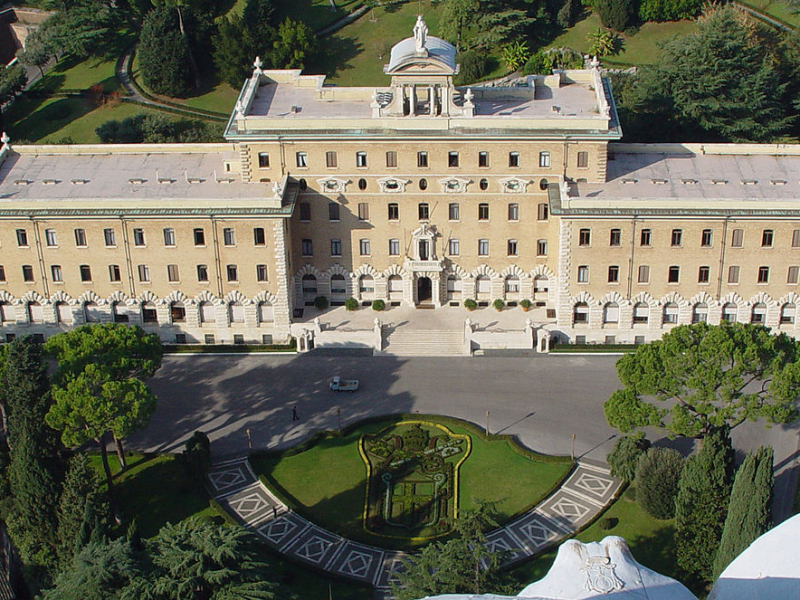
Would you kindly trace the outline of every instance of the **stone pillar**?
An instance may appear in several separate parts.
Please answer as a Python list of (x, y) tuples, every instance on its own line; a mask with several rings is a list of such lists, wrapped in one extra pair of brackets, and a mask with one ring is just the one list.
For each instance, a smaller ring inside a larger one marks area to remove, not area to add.
[(431, 300), (435, 306), (440, 307), (441, 305), (441, 278), (439, 273), (431, 274)]
[(450, 116), (450, 87), (444, 87), (440, 89), (441, 93), (441, 99), (442, 109), (441, 114), (444, 116)]
[(374, 338), (374, 347), (375, 351), (380, 352), (382, 351), (382, 324), (379, 318), (376, 317), (374, 320), (373, 332)]
[(436, 96), (435, 86), (429, 86), (429, 112), (430, 116), (435, 116), (435, 112)]
[(275, 333), (279, 341), (285, 341), (289, 339), (292, 307), (291, 296), (291, 285), (288, 274), (288, 257), (289, 253), (286, 242), (286, 222), (282, 219), (275, 219), (273, 223), (273, 240), (275, 272), (277, 280), (276, 299), (274, 303), (274, 323)]
[(532, 326), (532, 322), (530, 318), (525, 319), (525, 327), (524, 329), (526, 336), (530, 338), (530, 348), (533, 349), (535, 348), (535, 341), (536, 337)]
[[(410, 94), (409, 97), (410, 115), (412, 116), (416, 115), (416, 97), (415, 88), (413, 85), (409, 87)], [(405, 95), (405, 90), (406, 86), (403, 86), (404, 93)]]
[(464, 347), (465, 353), (471, 355), (472, 347), (472, 342), (473, 326), (470, 318), (465, 319), (464, 334)]

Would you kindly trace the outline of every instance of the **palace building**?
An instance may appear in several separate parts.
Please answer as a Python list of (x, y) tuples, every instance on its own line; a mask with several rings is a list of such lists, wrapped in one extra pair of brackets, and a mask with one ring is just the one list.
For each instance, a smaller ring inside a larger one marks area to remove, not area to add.
[(760, 323), (796, 334), (800, 266), (800, 147), (787, 145), (623, 145), (610, 85), (596, 61), (587, 69), (520, 78), (509, 85), (455, 87), (456, 53), (454, 46), (430, 35), (419, 17), (412, 36), (396, 44), (384, 69), (390, 83), (381, 88), (327, 86), (324, 76), (261, 69), (258, 59), (227, 124), (224, 144), (16, 146), (5, 139), (0, 155), (0, 331), (6, 338), (26, 332), (44, 336), (87, 322), (136, 322), (171, 343), (278, 343), (290, 337), (292, 319), (322, 295), (337, 306), (349, 298), (464, 312), (463, 301), (470, 298), (485, 306), (500, 297), (512, 309), (525, 298), (540, 308), (532, 325), (563, 341), (627, 343), (655, 340), (675, 324), (726, 319)]

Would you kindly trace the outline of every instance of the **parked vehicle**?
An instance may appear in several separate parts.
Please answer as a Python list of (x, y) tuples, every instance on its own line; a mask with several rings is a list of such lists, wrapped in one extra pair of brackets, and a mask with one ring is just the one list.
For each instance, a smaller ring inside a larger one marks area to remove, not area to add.
[(329, 386), (332, 391), (340, 392), (341, 391), (354, 392), (358, 389), (359, 385), (359, 380), (349, 380), (343, 379), (338, 376), (334, 376), (330, 382)]

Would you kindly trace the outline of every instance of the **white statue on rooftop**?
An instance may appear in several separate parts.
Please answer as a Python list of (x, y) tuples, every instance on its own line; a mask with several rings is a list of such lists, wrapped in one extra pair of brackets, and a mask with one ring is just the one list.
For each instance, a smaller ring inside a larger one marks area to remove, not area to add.
[(254, 70), (256, 72), (260, 74), (262, 71), (262, 66), (263, 64), (259, 56), (256, 56), (256, 57), (253, 64)]
[(415, 48), (416, 52), (423, 52), (425, 49), (426, 38), (428, 33), (428, 28), (423, 19), (422, 15), (418, 15), (416, 23), (413, 30), (415, 41)]

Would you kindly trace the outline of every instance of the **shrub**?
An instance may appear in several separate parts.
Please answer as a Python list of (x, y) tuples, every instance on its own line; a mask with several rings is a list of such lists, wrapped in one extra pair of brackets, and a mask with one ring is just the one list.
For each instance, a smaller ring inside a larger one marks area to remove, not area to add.
[(466, 299), (463, 304), (466, 309), (471, 311), (476, 309), (477, 307), (477, 303), (475, 300), (471, 299)]
[(532, 306), (532, 302), (528, 299), (524, 299), (519, 302), (520, 307), (526, 310), (530, 309)]
[(467, 51), (461, 53), (458, 61), (461, 66), (459, 73), (456, 77), (457, 85), (463, 85), (475, 82), (483, 78), (486, 74), (487, 56), (485, 52), (475, 49)]
[(531, 55), (531, 56), (525, 64), (522, 70), (522, 75), (548, 75), (552, 74), (553, 64), (551, 57), (540, 51)]
[(375, 311), (384, 311), (385, 309), (385, 303), (383, 300), (377, 299), (372, 302), (372, 309)]
[(583, 67), (583, 58), (581, 54), (569, 47), (558, 47), (549, 49), (543, 53), (551, 62), (553, 68), (562, 69), (579, 69)]
[(583, 7), (580, 0), (566, 0), (565, 2), (559, 10), (556, 17), (556, 23), (564, 29), (570, 28), (574, 25), (578, 17), (583, 10)]
[(675, 516), (675, 500), (678, 488), (678, 482), (684, 462), (683, 458), (676, 450), (665, 448), (651, 448), (640, 457), (636, 473), (637, 501), (643, 510), (656, 519), (669, 519)]
[(595, 9), (600, 17), (602, 24), (607, 27), (619, 32), (624, 31), (632, 22), (635, 12), (635, 6), (633, 0), (597, 0), (595, 3)]
[(671, 21), (692, 18), (700, 14), (705, 3), (698, 0), (641, 0), (638, 11), (639, 18), (643, 21)]
[(208, 472), (211, 462), (211, 457), (210, 442), (208, 436), (203, 431), (195, 431), (193, 435), (187, 440), (183, 454), (185, 458), (187, 467), (192, 475), (198, 479), (203, 480)]
[(499, 298), (493, 301), (493, 306), (496, 310), (501, 311), (505, 306), (505, 301)]
[(607, 531), (614, 528), (618, 523), (619, 519), (615, 517), (605, 517), (598, 520), (598, 528), (602, 531)]
[(321, 295), (314, 298), (314, 306), (320, 311), (328, 309), (329, 303), (327, 297)]
[(355, 311), (358, 307), (359, 303), (358, 302), (355, 298), (351, 297), (345, 300), (345, 306), (346, 310), (351, 311)]
[(633, 435), (634, 436), (624, 436), (618, 439), (611, 453), (608, 454), (607, 460), (611, 468), (611, 474), (627, 482), (632, 482), (636, 476), (636, 471), (640, 457), (650, 446), (650, 442), (645, 437)]

